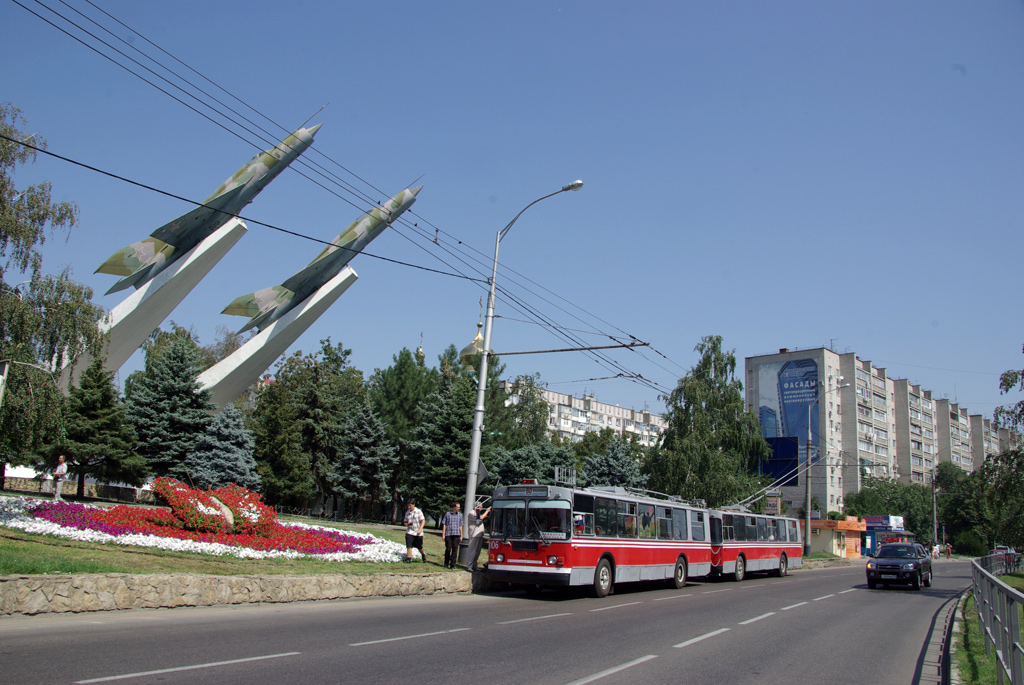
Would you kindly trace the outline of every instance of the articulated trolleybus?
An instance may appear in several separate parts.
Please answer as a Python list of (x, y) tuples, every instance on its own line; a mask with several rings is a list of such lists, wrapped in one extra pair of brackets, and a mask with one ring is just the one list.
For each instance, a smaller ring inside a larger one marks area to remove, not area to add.
[(743, 510), (708, 510), (701, 501), (688, 502), (675, 497), (619, 487), (578, 488), (540, 484), (530, 479), (521, 484), (499, 487), (493, 494), (487, 572), (490, 580), (539, 587), (591, 586), (595, 597), (607, 596), (616, 582), (667, 580), (678, 589), (684, 586), (688, 578), (728, 574), (739, 582), (751, 571), (770, 571), (781, 577), (802, 562), (802, 543), (796, 519), (756, 514)]

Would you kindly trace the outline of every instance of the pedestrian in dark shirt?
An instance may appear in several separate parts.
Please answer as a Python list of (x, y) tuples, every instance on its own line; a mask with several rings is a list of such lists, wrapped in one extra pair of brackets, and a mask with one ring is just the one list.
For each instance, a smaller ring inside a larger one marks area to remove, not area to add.
[(463, 516), (460, 511), (461, 506), (459, 502), (455, 502), (452, 507), (451, 511), (447, 512), (442, 519), (442, 534), (445, 545), (444, 564), (447, 568), (455, 569), (458, 556), (459, 545), (462, 539), (462, 534)]

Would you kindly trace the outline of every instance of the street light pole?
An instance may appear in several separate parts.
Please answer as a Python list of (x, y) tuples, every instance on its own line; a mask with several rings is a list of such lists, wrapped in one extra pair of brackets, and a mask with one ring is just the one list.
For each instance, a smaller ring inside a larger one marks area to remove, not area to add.
[[(811, 474), (812, 470), (811, 451), (811, 445), (812, 435), (811, 426), (812, 408), (818, 403), (821, 398), (834, 391), (849, 387), (849, 383), (843, 384), (819, 394), (815, 398), (808, 406), (807, 434), (806, 439), (806, 466), (804, 474), (805, 480), (805, 535), (803, 547), (803, 558), (809, 557), (811, 553), (811, 508), (812, 504), (811, 487)], [(839, 376), (837, 381), (842, 382), (843, 377)]]
[[(564, 186), (559, 190), (541, 197), (527, 205), (496, 235), (493, 265), (489, 286), (489, 292), (478, 380), (477, 399), (474, 413), (471, 444), (467, 474), (466, 492), (463, 510), (465, 514), (464, 520), (463, 543), (468, 546), (469, 532), (468, 526), (470, 517), (474, 511), (479, 465), (479, 459), (482, 437), (487, 374), (496, 292), (496, 277), (500, 242), (523, 213), (538, 202), (563, 192), (577, 190), (584, 184), (580, 179)], [(471, 564), (476, 560), (464, 560)]]

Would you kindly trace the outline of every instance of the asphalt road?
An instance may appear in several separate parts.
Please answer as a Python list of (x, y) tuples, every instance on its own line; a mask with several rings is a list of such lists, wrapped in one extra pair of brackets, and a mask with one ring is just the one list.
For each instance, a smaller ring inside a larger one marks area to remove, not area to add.
[(430, 683), (447, 680), (465, 683), (684, 683), (688, 684), (757, 683), (897, 684), (914, 682), (936, 617), (943, 604), (969, 585), (969, 562), (939, 560), (935, 565), (935, 584), (918, 592), (908, 589), (866, 590), (863, 566), (795, 572), (783, 579), (755, 576), (743, 582), (691, 582), (682, 590), (623, 585), (605, 600), (548, 591), (534, 598), (519, 592), (482, 596), (436, 596), (347, 600), (329, 602), (0, 618), (0, 682), (21, 684), (74, 682), (179, 683)]

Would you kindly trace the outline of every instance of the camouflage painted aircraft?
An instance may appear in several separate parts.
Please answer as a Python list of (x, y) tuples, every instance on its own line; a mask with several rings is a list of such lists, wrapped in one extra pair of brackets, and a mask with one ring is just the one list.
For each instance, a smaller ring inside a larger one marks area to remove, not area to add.
[(418, 192), (422, 189), (422, 185), (412, 189), (405, 189), (384, 204), (365, 213), (345, 229), (307, 266), (280, 285), (263, 289), (237, 298), (223, 310), (224, 314), (252, 317), (239, 333), (255, 327), (262, 330), (301, 303), (339, 273), (354, 257), (415, 202)]
[(273, 148), (257, 154), (225, 182), (198, 207), (154, 231), (151, 237), (116, 251), (95, 271), (124, 277), (108, 290), (107, 295), (133, 286), (137, 289), (186, 254), (242, 210), (268, 184), (312, 144), (314, 136), (322, 124), (309, 128), (300, 128)]

